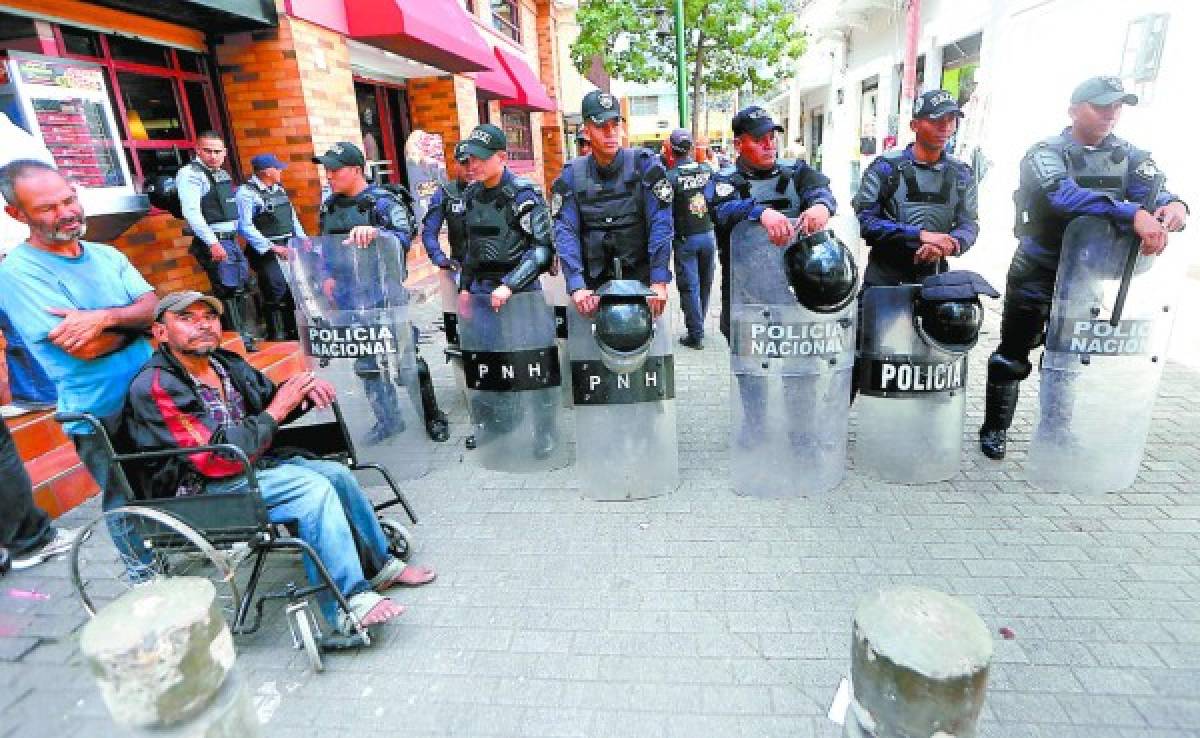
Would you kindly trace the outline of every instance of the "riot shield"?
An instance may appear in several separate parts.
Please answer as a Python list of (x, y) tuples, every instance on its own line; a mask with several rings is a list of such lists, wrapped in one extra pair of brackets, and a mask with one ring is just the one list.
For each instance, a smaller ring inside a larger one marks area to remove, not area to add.
[(742, 222), (731, 233), (731, 370), (732, 439), (730, 461), (732, 484), (736, 493), (770, 498), (822, 493), (836, 486), (845, 475), (850, 396), (854, 362), (855, 302), (831, 313), (816, 313), (799, 304), (789, 286), (783, 264), (784, 249), (771, 243), (765, 230), (758, 223)]
[(463, 295), (460, 301), (459, 332), (464, 372), (480, 464), (487, 469), (512, 472), (532, 472), (561, 468), (568, 463), (569, 457), (561, 415), (561, 369), (555, 339), (554, 314), (541, 292), (515, 293), (498, 312), (492, 309), (489, 295)]
[(678, 447), (676, 431), (674, 365), (671, 344), (671, 323), (672, 307), (669, 303), (655, 324), (655, 334), (646, 360), (639, 370), (626, 374), (615, 374), (604, 365), (601, 352), (593, 336), (594, 321), (581, 315), (573, 307), (568, 309), (568, 337), (576, 430), (576, 464), (582, 492), (586, 497), (604, 500), (624, 500), (648, 498), (668, 493), (678, 486)]
[[(566, 288), (564, 276), (560, 272), (554, 275), (547, 273), (543, 274), (540, 279), (546, 300), (553, 308), (555, 319), (557, 345), (559, 349), (560, 363), (565, 368), (569, 367), (569, 357), (567, 353), (568, 320), (567, 315), (568, 308), (573, 310), (572, 302)], [(563, 402), (564, 407), (571, 407), (573, 398), (572, 394), (571, 375), (569, 371), (564, 371), (562, 378)]]
[(905, 285), (893, 287), (873, 287), (864, 291), (860, 299), (862, 339), (857, 370), (861, 394), (856, 402), (857, 416), (854, 460), (857, 469), (883, 481), (914, 484), (946, 480), (957, 474), (962, 453), (967, 377), (967, 355), (946, 352), (920, 337), (914, 321), (914, 305), (920, 286)]
[(470, 414), (470, 403), (466, 401), (467, 389), (462, 362), (458, 326), (458, 282), (460, 271), (446, 269), (438, 269), (438, 290), (442, 309), (443, 329), (447, 344), (446, 353), (447, 360), (453, 367), (457, 387)]
[(1139, 256), (1121, 316), (1113, 325), (1113, 309), (1130, 240), (1107, 219), (1088, 216), (1075, 218), (1065, 230), (1041, 369), (1040, 416), (1029, 449), (1029, 480), (1043, 490), (1079, 493), (1104, 493), (1126, 488), (1134, 482), (1141, 463), (1174, 318), (1176, 302), (1185, 270), (1185, 248), (1176, 242), (1158, 257)]
[(404, 251), (396, 239), (382, 234), (365, 249), (343, 243), (345, 236), (339, 235), (291, 240), (294, 257), (287, 272), (296, 307), (297, 324), (303, 349), (315, 373), (335, 386), (356, 461), (382, 464), (398, 480), (423, 476), (429, 470), (430, 450), (424, 425), (409, 312), (409, 295), (404, 286)]

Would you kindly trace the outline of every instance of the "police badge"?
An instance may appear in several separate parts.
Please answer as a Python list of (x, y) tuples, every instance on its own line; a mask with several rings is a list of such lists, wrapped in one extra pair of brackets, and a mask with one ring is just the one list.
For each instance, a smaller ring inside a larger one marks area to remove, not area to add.
[(715, 186), (715, 193), (717, 197), (722, 198), (728, 197), (734, 193), (734, 186), (727, 182), (718, 182)]
[(1155, 163), (1150, 157), (1141, 162), (1135, 170), (1134, 175), (1142, 179), (1152, 180), (1159, 172)]
[(707, 203), (702, 193), (698, 192), (691, 197), (688, 204), (689, 211), (696, 216), (702, 218), (708, 213)]
[(669, 181), (664, 178), (655, 183), (652, 188), (653, 194), (661, 201), (665, 203), (671, 202), (673, 198), (673, 189)]

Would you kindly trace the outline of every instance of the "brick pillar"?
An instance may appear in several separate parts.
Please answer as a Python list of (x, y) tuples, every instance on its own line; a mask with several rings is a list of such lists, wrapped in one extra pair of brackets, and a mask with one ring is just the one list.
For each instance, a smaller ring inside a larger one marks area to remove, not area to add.
[[(538, 0), (536, 21), (537, 27), (537, 51), (540, 78), (552, 99), (562, 106), (559, 87), (559, 65), (565, 61), (558, 58), (557, 42), (558, 32), (552, 0)], [(561, 111), (541, 114), (541, 141), (543, 170), (547, 186), (559, 176), (566, 158), (563, 123)]]
[(362, 144), (346, 39), (339, 34), (280, 12), (280, 25), (275, 29), (226, 35), (216, 49), (232, 130), (232, 137), (245, 172), (249, 173), (249, 158), (260, 153), (272, 152), (290, 165), (283, 179), (307, 231), (315, 233), (321, 194), (320, 174), (310, 159), (340, 140)]

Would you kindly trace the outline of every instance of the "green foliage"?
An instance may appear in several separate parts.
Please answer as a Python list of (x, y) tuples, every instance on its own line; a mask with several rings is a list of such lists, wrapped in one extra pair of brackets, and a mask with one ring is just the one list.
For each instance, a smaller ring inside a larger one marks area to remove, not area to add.
[[(792, 0), (684, 0), (685, 48), (687, 72), (694, 91), (704, 86), (711, 95), (749, 87), (759, 93), (767, 91), (775, 82), (774, 70), (785, 70), (805, 49), (805, 39), (799, 31)], [(573, 63), (582, 72), (586, 72), (594, 55), (599, 55), (608, 73), (614, 78), (641, 83), (666, 80), (674, 82), (676, 77), (674, 35), (659, 41), (655, 8), (664, 7), (673, 20), (673, 0), (582, 0), (577, 17), (582, 31), (571, 52)], [(617, 39), (623, 36), (628, 40), (627, 47), (618, 52), (613, 50)], [(697, 50), (701, 52), (699, 81), (691, 78), (697, 67)]]

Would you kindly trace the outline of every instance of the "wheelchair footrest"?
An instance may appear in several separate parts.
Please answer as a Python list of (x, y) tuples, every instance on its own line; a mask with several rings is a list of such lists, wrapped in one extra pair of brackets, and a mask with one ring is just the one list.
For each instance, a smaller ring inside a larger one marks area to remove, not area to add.
[(365, 632), (346, 635), (337, 633), (326, 634), (321, 637), (319, 644), (322, 651), (332, 651), (352, 649), (363, 647), (369, 645), (369, 635)]

